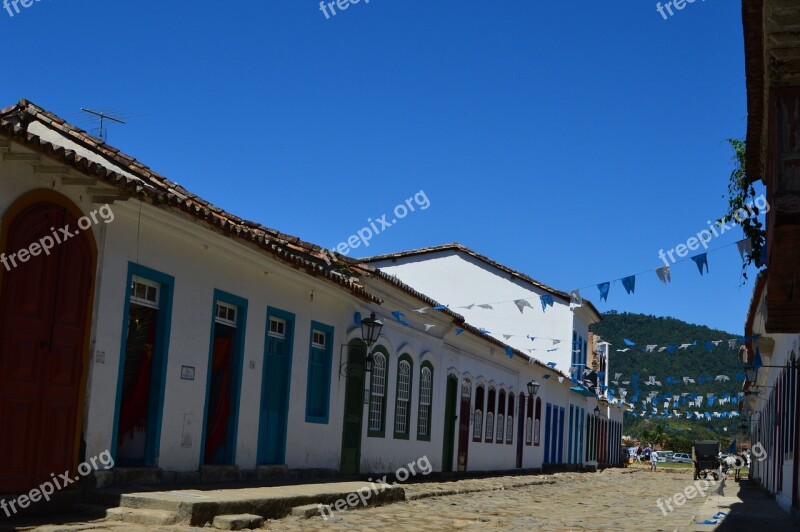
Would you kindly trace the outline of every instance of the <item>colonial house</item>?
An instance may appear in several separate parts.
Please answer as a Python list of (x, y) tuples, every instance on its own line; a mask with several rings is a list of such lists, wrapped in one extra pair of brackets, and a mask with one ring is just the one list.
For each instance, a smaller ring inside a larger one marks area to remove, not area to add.
[[(466, 322), (485, 335), (523, 355), (519, 359), (536, 368), (547, 368), (542, 376), (547, 384), (543, 396), (545, 443), (541, 458), (542, 464), (591, 464), (620, 463), (619, 444), (605, 444), (606, 439), (621, 442), (623, 404), (605, 400), (598, 406), (598, 397), (605, 399), (607, 351), (603, 356), (602, 368), (593, 369), (589, 361), (602, 358), (590, 344), (589, 326), (602, 318), (589, 300), (577, 301), (569, 294), (550, 287), (526, 275), (459, 244), (455, 243), (363, 259), (384, 273), (443, 303), (464, 316)], [(494, 412), (492, 394), (484, 398), (482, 389), (476, 391), (475, 401), (486, 401), (485, 415), (500, 416), (501, 411)], [(601, 442), (599, 452), (585, 447), (587, 432)], [(596, 420), (590, 414), (602, 406), (603, 415)]]
[[(622, 411), (572, 382), (570, 375), (475, 327), (461, 314), (441, 307), (437, 301), (370, 264), (347, 258), (219, 209), (123, 153), (26, 100), (0, 111), (0, 425), (6, 436), (0, 445), (7, 459), (0, 462), (0, 493), (19, 493), (106, 450), (113, 455), (118, 472), (145, 471), (150, 479), (179, 482), (273, 474), (277, 470), (324, 470), (345, 474), (385, 473), (426, 455), (437, 471), (469, 471), (543, 468), (543, 464), (617, 464)], [(588, 306), (561, 322), (567, 332), (545, 320), (542, 330), (569, 343), (571, 331), (583, 335), (597, 312)], [(384, 324), (375, 340), (362, 331), (373, 313)], [(423, 306), (432, 309), (425, 315), (413, 312)]]
[(745, 326), (745, 335), (750, 340), (741, 354), (746, 370), (744, 412), (748, 417), (751, 443), (765, 448), (765, 460), (753, 460), (751, 474), (787, 511), (800, 512), (800, 393), (798, 382), (798, 342), (800, 338), (800, 174), (797, 169), (800, 162), (800, 37), (797, 30), (800, 17), (800, 4), (776, 0), (743, 0), (748, 112), (746, 171), (750, 180), (763, 182), (770, 207), (766, 219), (766, 269), (758, 276)]

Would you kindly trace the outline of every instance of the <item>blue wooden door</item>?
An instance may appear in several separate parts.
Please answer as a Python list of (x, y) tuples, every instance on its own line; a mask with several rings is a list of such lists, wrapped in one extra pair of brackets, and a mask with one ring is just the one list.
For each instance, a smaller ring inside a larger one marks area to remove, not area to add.
[(283, 314), (283, 318), (278, 318), (271, 314), (268, 320), (268, 332), (266, 342), (266, 348), (260, 419), (258, 463), (263, 464), (283, 464), (285, 460), (289, 399), (289, 389), (291, 370), (293, 319), (287, 319), (289, 314)]

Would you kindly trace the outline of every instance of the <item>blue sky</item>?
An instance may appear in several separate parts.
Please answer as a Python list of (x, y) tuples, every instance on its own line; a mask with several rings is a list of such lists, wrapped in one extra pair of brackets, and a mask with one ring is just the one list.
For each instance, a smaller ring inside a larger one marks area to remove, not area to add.
[[(694, 2), (664, 21), (652, 1), (584, 2), (370, 0), (326, 19), (315, 0), (152, 2), (81, 0), (43, 0), (11, 17), (0, 9), (0, 33), (7, 44), (0, 107), (25, 98), (90, 129), (79, 107), (101, 108), (129, 117), (127, 126), (111, 126), (109, 142), (192, 191), (237, 214), (330, 248), (423, 189), (431, 207), (417, 210), (349, 254), (359, 257), (457, 241), (561, 290), (590, 286), (660, 266), (658, 250), (673, 248), (707, 227), (707, 221), (723, 214), (732, 153), (724, 139), (745, 136), (746, 101), (740, 3), (727, 0)], [(671, 316), (741, 334), (753, 281), (740, 288), (741, 264), (734, 245), (709, 255), (709, 274), (701, 277), (692, 261), (673, 266), (673, 284), (662, 286), (653, 272), (637, 278), (636, 294), (627, 295), (620, 283), (612, 285), (608, 303), (600, 303), (596, 287), (582, 291), (600, 308)], [(741, 238), (739, 229), (714, 239), (711, 248), (723, 247)]]

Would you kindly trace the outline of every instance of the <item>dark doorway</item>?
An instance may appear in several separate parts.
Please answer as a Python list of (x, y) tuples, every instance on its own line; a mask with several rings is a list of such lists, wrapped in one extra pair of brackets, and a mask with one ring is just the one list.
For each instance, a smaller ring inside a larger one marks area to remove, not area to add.
[(364, 406), (364, 393), (365, 377), (363, 366), (366, 355), (365, 345), (359, 340), (352, 340), (348, 346), (347, 373), (346, 381), (341, 460), (341, 475), (357, 475), (359, 472), (362, 429), (362, 421)]
[(448, 375), (447, 382), (445, 407), (444, 418), (444, 434), (442, 469), (443, 472), (452, 472), (453, 468), (453, 463), (456, 421), (458, 417), (456, 414), (456, 405), (458, 389), (458, 379), (453, 375)]
[(459, 424), (459, 438), (458, 459), (457, 472), (464, 472), (467, 470), (468, 458), (468, 451), (470, 435), (469, 429), (471, 409), (470, 403), (471, 395), (471, 382), (466, 380), (462, 383), (461, 396), (461, 403), (458, 422)]
[(524, 394), (521, 394), (519, 398), (519, 407), (517, 425), (517, 437), (516, 460), (516, 468), (522, 468), (523, 464), (523, 454), (524, 446), (525, 430), (526, 408), (526, 399)]

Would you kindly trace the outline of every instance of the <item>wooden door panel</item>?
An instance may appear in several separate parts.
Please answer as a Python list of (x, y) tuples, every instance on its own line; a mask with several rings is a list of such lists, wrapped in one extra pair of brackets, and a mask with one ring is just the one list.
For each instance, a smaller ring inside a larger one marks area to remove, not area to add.
[[(0, 426), (5, 433), (0, 444), (0, 456), (11, 457), (0, 464), (0, 492), (25, 491), (50, 478), (50, 474), (74, 468), (77, 422), (81, 408), (80, 393), (88, 311), (92, 286), (93, 264), (92, 244), (84, 232), (80, 232), (67, 241), (54, 246), (49, 253), (31, 257), (24, 263), (20, 262), (5, 275), (0, 301)], [(8, 227), (7, 253), (15, 253), (52, 234), (53, 230), (68, 223), (76, 228), (75, 219), (61, 206), (43, 202), (25, 209)]]

